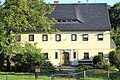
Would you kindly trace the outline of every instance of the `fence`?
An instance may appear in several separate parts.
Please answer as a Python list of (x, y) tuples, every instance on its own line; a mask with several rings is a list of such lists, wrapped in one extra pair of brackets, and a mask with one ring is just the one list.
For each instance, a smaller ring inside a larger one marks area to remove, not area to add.
[(53, 74), (52, 76), (52, 80), (97, 80), (95, 79), (102, 80), (120, 80), (120, 73), (115, 71), (108, 71), (100, 69), (90, 69), (92, 70), (88, 70), (81, 72), (75, 73), (61, 74)]
[[(110, 72), (100, 69), (91, 69), (93, 70), (88, 70), (76, 73), (72, 72), (66, 73), (67, 72), (62, 72), (62, 74), (58, 73), (58, 74), (53, 73), (55, 74), (52, 73), (48, 75), (49, 74), (45, 73), (41, 75), (41, 73), (38, 73), (38, 79), (36, 79), (37, 80), (109, 80), (107, 79), (112, 80), (120, 80), (120, 72), (116, 71), (108, 71)], [(33, 73), (20, 73), (8, 72), (10, 73), (4, 72), (0, 72), (0, 80), (35, 80), (35, 77), (35, 74)]]

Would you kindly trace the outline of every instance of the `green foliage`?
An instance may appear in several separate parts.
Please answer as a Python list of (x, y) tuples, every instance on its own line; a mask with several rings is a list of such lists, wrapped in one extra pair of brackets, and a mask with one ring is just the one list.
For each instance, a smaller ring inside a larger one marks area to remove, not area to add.
[(112, 28), (111, 38), (114, 40), (118, 50), (119, 48), (120, 50), (120, 2), (115, 4), (110, 8), (110, 13), (111, 23), (113, 30)]
[(88, 65), (83, 65), (79, 66), (79, 68), (77, 70), (77, 72), (80, 72), (86, 70), (93, 69), (93, 67)]
[(43, 64), (42, 64), (41, 68), (41, 72), (45, 72), (50, 73), (54, 72), (54, 66), (48, 61), (47, 61)]
[(6, 29), (10, 29), (9, 30), (15, 27), (18, 32), (20, 32), (22, 27), (23, 28), (26, 30), (27, 28), (31, 29), (30, 28), (34, 30), (36, 29), (36, 27), (40, 30), (47, 32), (52, 31), (51, 26), (54, 24), (55, 20), (53, 19), (48, 19), (47, 15), (51, 13), (54, 9), (54, 7), (49, 5), (50, 4), (45, 4), (47, 3), (43, 2), (43, 0), (26, 0), (28, 1), (24, 0), (6, 0), (5, 4), (3, 5), (3, 9), (2, 13), (4, 25), (6, 26)]
[(15, 70), (20, 71), (32, 71), (30, 70), (34, 71), (34, 70), (37, 65), (40, 69), (42, 67), (45, 62), (46, 64), (46, 60), (43, 54), (42, 52), (41, 54), (41, 50), (36, 48), (35, 45), (34, 45), (27, 43), (27, 45), (26, 43), (24, 47), (18, 47), (21, 48), (21, 51), (20, 48), (18, 53), (16, 51), (16, 55), (15, 53), (13, 57), (12, 58), (12, 62), (13, 60), (15, 67), (14, 65), (15, 69)]
[[(9, 46), (14, 43), (16, 42), (14, 41), (16, 37), (20, 32), (24, 30), (25, 31), (26, 29), (35, 30), (40, 30), (45, 32), (49, 32), (49, 33), (53, 31), (55, 31), (51, 28), (52, 26), (56, 21), (55, 19), (48, 19), (47, 15), (49, 15), (54, 9), (54, 7), (52, 6), (49, 5), (51, 4), (47, 4), (42, 0), (26, 0), (28, 1), (24, 0), (6, 0), (4, 4), (2, 5), (0, 5), (0, 43), (1, 51), (4, 51), (4, 53), (10, 55), (12, 50), (11, 49), (12, 47), (16, 47), (14, 46)], [(15, 34), (17, 35), (12, 35)]]
[(110, 62), (112, 66), (116, 64), (117, 60), (117, 55), (116, 51), (111, 51), (108, 56)]
[(116, 66), (119, 71), (120, 71), (120, 50), (118, 50), (110, 52), (108, 58), (109, 56), (109, 60), (111, 64), (112, 65)]
[[(54, 7), (49, 4), (47, 4), (42, 0), (5, 0), (5, 3), (2, 5), (0, 5), (0, 53), (2, 53), (6, 54), (7, 66), (11, 64), (9, 64), (10, 60), (10, 56), (16, 53), (21, 53), (19, 52), (23, 51), (22, 53), (26, 54), (25, 55), (23, 59), (23, 61), (32, 61), (31, 63), (35, 62), (35, 63), (37, 64), (41, 62), (42, 62), (42, 58), (36, 54), (37, 52), (34, 51), (31, 53), (30, 50), (25, 53), (22, 49), (16, 42), (16, 36), (18, 36), (22, 31), (26, 31), (26, 29), (33, 30), (37, 30), (42, 31), (48, 33), (55, 31), (51, 28), (52, 26), (56, 21), (56, 20), (52, 18), (50, 20), (47, 16), (52, 13), (52, 12), (54, 9)], [(27, 60), (25, 59), (29, 57), (29, 59)], [(39, 57), (38, 58), (34, 59), (35, 57)], [(36, 63), (35, 61), (36, 61), (36, 59), (38, 59)], [(19, 58), (20, 56), (19, 54), (19, 56), (17, 55)], [(28, 64), (31, 66), (29, 62)], [(19, 51), (20, 49), (22, 50), (20, 51)], [(32, 53), (36, 53), (34, 54), (32, 54)], [(33, 57), (33, 59), (30, 58)], [(30, 55), (27, 54), (29, 53)], [(26, 44), (25, 46), (27, 46)]]
[(98, 55), (94, 57), (93, 60), (93, 66), (96, 68), (102, 68), (103, 66), (103, 59), (102, 55)]

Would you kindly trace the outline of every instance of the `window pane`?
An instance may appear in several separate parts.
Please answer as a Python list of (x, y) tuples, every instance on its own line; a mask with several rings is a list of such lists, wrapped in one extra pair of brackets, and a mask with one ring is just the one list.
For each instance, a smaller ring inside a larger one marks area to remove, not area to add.
[(103, 41), (103, 34), (98, 34), (97, 39), (98, 37), (98, 41)]
[(55, 59), (58, 59), (58, 52), (55, 52)]
[(73, 52), (73, 58), (76, 58), (76, 52)]
[(19, 35), (16, 37), (16, 41), (21, 41), (21, 35)]
[(83, 41), (88, 41), (88, 34), (83, 34)]
[(72, 41), (76, 41), (77, 39), (77, 35), (76, 34), (72, 34), (71, 37), (71, 38)]
[(89, 59), (89, 53), (84, 53), (84, 59)]
[(43, 35), (42, 38), (43, 41), (48, 41), (48, 35)]
[(34, 41), (34, 35), (29, 35), (29, 41)]
[(61, 41), (61, 35), (60, 34), (56, 34), (56, 41)]
[(48, 59), (48, 53), (44, 53), (45, 58)]

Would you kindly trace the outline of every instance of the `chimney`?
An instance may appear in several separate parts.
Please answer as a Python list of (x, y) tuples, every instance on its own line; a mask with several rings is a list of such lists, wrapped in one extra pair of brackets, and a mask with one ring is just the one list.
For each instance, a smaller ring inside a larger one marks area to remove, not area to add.
[(78, 1), (78, 5), (79, 4), (82, 2)]
[(58, 0), (54, 0), (54, 4), (58, 4), (60, 2)]

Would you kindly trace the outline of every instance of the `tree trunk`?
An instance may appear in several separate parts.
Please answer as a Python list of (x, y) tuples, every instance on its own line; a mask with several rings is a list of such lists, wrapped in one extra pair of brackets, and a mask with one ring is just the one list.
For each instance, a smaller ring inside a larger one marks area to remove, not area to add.
[(8, 73), (10, 70), (10, 58), (9, 60), (10, 56), (7, 56), (6, 60), (7, 62), (7, 69), (6, 69)]

